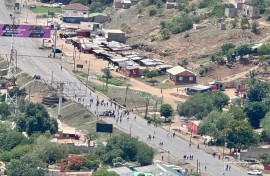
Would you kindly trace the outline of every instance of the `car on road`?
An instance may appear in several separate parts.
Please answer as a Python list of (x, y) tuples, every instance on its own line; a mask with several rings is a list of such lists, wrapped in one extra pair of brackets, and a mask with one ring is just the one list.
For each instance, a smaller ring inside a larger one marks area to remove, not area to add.
[(32, 77), (36, 80), (40, 80), (41, 78), (41, 76), (39, 75), (35, 75)]
[(247, 174), (250, 175), (262, 175), (262, 172), (258, 170), (250, 170), (252, 171), (248, 171)]

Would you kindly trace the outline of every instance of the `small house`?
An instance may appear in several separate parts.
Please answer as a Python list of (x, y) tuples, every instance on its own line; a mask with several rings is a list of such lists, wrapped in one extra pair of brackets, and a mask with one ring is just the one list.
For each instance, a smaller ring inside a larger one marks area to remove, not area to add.
[(232, 18), (236, 16), (237, 14), (237, 9), (235, 8), (226, 8), (225, 11), (225, 16), (228, 18)]
[(260, 16), (260, 9), (257, 7), (244, 4), (243, 4), (241, 12), (243, 13), (241, 14), (247, 17), (253, 19), (259, 18)]
[(114, 0), (113, 3), (113, 7), (116, 8), (122, 8), (123, 7), (122, 4), (122, 0)]
[(90, 14), (89, 15), (89, 22), (102, 23), (106, 23), (104, 22), (109, 21), (110, 18), (108, 17), (109, 16), (103, 13), (92, 13)]
[(80, 23), (82, 21), (87, 20), (89, 11), (88, 12), (88, 7), (83, 5), (79, 3), (75, 3), (67, 5), (62, 8), (62, 18), (63, 22), (72, 23)]
[(122, 4), (122, 8), (125, 9), (129, 9), (130, 8), (132, 3), (131, 2), (130, 0), (124, 0), (120, 3)]
[(125, 66), (127, 67), (122, 67), (119, 72), (124, 75), (128, 77), (138, 77), (140, 76), (140, 72), (139, 67), (135, 66)]
[(99, 29), (101, 29), (102, 25), (103, 24), (92, 22), (80, 22), (80, 24), (79, 28), (85, 30), (89, 30), (91, 32), (95, 32)]
[(103, 36), (106, 38), (108, 42), (114, 41), (121, 42), (125, 42), (126, 39), (125, 34), (124, 32), (119, 29), (107, 29), (103, 30)]
[(57, 123), (58, 121), (58, 131), (57, 131), (55, 135), (54, 133), (54, 137), (60, 139), (75, 139), (79, 137), (77, 133), (76, 135), (76, 129), (74, 128), (63, 125), (61, 121), (58, 118)]
[(196, 74), (195, 74), (192, 72), (180, 66), (176, 66), (172, 68), (168, 70), (167, 69), (167, 73), (169, 73), (169, 80), (170, 80), (176, 84), (174, 85), (183, 84), (187, 84), (196, 83)]

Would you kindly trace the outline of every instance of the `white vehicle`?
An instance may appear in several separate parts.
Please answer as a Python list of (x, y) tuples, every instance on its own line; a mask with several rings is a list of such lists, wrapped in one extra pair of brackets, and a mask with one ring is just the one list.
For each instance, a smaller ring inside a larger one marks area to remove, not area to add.
[(66, 26), (63, 24), (61, 24), (60, 27), (61, 30), (66, 30)]
[(102, 67), (102, 69), (105, 69), (114, 70), (114, 67), (110, 66), (104, 66), (106, 67)]
[(250, 175), (262, 175), (262, 172), (258, 170), (251, 170), (253, 171), (248, 171), (247, 174)]
[(58, 4), (60, 3), (55, 3), (51, 5), (52, 7), (57, 8), (61, 7), (62, 6)]

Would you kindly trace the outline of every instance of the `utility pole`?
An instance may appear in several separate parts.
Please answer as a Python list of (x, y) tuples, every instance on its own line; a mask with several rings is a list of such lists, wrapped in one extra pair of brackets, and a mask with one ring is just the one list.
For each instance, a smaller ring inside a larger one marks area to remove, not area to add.
[(61, 118), (61, 114), (62, 102), (63, 97), (64, 83), (60, 83), (59, 88), (59, 92), (58, 97), (59, 95), (59, 101), (58, 114), (58, 118)]
[(31, 83), (29, 89), (28, 94), (29, 98), (28, 99), (30, 103), (31, 91)]
[(88, 63), (88, 67), (87, 78), (87, 83), (89, 79), (90, 67), (90, 60)]
[(53, 85), (53, 72), (52, 70), (51, 81), (51, 88)]
[(75, 63), (76, 65), (75, 60), (75, 47), (74, 45), (73, 55), (74, 67), (73, 71), (74, 70), (75, 72)]
[(131, 135), (132, 124), (130, 124), (130, 137)]
[(55, 58), (56, 51), (56, 47), (57, 33), (57, 29), (58, 28), (54, 27), (54, 52), (53, 57)]
[(158, 127), (157, 126), (156, 118), (157, 108), (157, 100), (156, 98), (155, 107), (154, 120), (154, 126)]
[(147, 118), (148, 110), (149, 101), (149, 97), (146, 97), (146, 105), (145, 116), (145, 120)]
[(108, 69), (107, 67), (108, 71), (107, 69), (106, 82), (106, 91), (108, 91), (108, 82), (110, 70), (109, 65), (109, 60), (108, 62)]
[(26, 9), (27, 8), (26, 20), (25, 23), (28, 23), (28, 13), (29, 9), (27, 5)]
[[(15, 21), (15, 17), (13, 13), (12, 20), (12, 32), (11, 47), (11, 52), (10, 57), (8, 63), (9, 68), (8, 71), (8, 78), (12, 78), (13, 77), (13, 73), (16, 71), (15, 67), (17, 64), (17, 51), (18, 50), (14, 49), (14, 34), (16, 31), (15, 24), (16, 26)], [(16, 63), (15, 64), (14, 66), (14, 59)]]
[(127, 84), (126, 90), (124, 102), (124, 107), (126, 107), (126, 103), (128, 90), (128, 86)]

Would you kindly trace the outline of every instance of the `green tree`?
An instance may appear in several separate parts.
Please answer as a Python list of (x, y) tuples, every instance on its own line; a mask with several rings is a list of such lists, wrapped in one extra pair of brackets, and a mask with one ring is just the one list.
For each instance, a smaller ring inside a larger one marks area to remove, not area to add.
[(231, 122), (230, 122), (227, 127), (224, 131), (229, 148), (242, 149), (244, 149), (257, 144), (259, 140), (259, 138), (258, 134), (254, 132), (250, 125), (242, 121), (239, 121), (235, 120)]
[(227, 127), (227, 125), (233, 121), (233, 115), (230, 113), (226, 112), (212, 111), (200, 122), (199, 127), (199, 133), (202, 134), (208, 135), (214, 137), (214, 139), (223, 139), (224, 136), (222, 131)]
[(49, 163), (49, 164), (58, 162), (60, 159), (65, 158), (68, 156), (68, 147), (62, 144), (54, 143), (50, 141), (47, 137), (41, 135), (36, 139), (34, 144), (33, 147), (33, 152), (44, 162)]
[(229, 99), (227, 95), (220, 91), (214, 91), (216, 92), (203, 93), (199, 93), (192, 96), (187, 99), (187, 101), (181, 104), (178, 104), (177, 109), (178, 112), (180, 116), (193, 117), (194, 115), (197, 119), (201, 119), (206, 116), (213, 110), (217, 110), (221, 111), (224, 106), (228, 104)]
[(264, 165), (269, 165), (270, 163), (270, 158), (268, 153), (266, 153), (259, 156), (259, 158), (260, 162)]
[[(204, 94), (198, 93), (200, 94), (196, 94), (188, 98), (187, 101), (181, 104), (178, 104), (177, 109), (178, 112), (180, 116), (192, 117), (194, 116), (199, 119), (201, 119), (209, 114), (214, 108), (212, 101)], [(195, 107), (197, 108), (194, 108)]]
[(242, 29), (250, 28), (249, 27), (250, 25), (248, 19), (245, 17), (243, 17), (240, 21), (241, 30)]
[(249, 3), (248, 4), (252, 6), (256, 6), (260, 8), (261, 9), (263, 9), (269, 6), (269, 1), (263, 0), (251, 0), (247, 2)]
[(221, 51), (222, 55), (227, 55), (230, 50), (230, 49), (234, 49), (235, 47), (235, 45), (231, 43), (225, 43), (227, 44), (223, 44), (221, 47)]
[(39, 159), (38, 157), (33, 154), (31, 155), (27, 154), (20, 159), (11, 160), (11, 162), (7, 167), (7, 169), (9, 176), (42, 176), (47, 174), (48, 172), (46, 164)]
[(100, 160), (99, 162), (99, 157), (95, 154), (93, 153), (91, 153), (84, 156), (84, 162), (83, 166), (89, 169), (93, 170), (97, 170), (99, 166)]
[(235, 120), (240, 120), (240, 121), (245, 119), (245, 117), (246, 117), (242, 108), (237, 106), (232, 106), (230, 107), (228, 112), (232, 114)]
[(230, 21), (231, 26), (233, 29), (237, 27), (238, 23), (239, 22), (237, 18), (234, 19)]
[[(251, 48), (249, 46), (245, 45), (242, 45), (236, 49), (236, 53), (240, 56), (240, 59), (242, 59), (244, 55), (251, 54), (252, 52)], [(241, 63), (241, 60), (240, 61)]]
[(7, 117), (11, 115), (11, 114), (10, 110), (9, 105), (4, 102), (1, 102), (0, 105), (0, 111), (1, 119), (7, 119)]
[(89, 139), (91, 141), (97, 139), (99, 135), (98, 134), (96, 131), (88, 131), (87, 135), (87, 139)]
[(136, 160), (137, 161), (143, 166), (152, 164), (152, 163), (154, 156), (154, 150), (151, 148), (146, 144), (140, 141), (139, 140), (136, 146), (137, 149)]
[[(107, 142), (106, 146), (99, 146), (97, 150), (96, 149), (96, 154), (100, 157), (102, 162), (108, 164), (112, 164), (113, 161), (117, 158), (121, 158), (125, 160), (126, 161), (137, 161), (142, 165), (144, 165), (144, 163), (149, 163), (149, 159), (150, 160), (152, 161), (153, 157), (151, 150), (153, 150), (151, 148), (146, 145), (147, 146), (142, 146), (138, 140), (135, 138), (131, 137), (127, 134), (122, 134), (124, 135), (117, 135), (112, 137), (107, 140)], [(145, 156), (144, 157), (140, 156), (140, 155), (142, 151), (139, 152), (140, 148), (141, 147), (142, 147), (149, 152), (144, 152)]]
[(95, 2), (91, 3), (91, 5), (89, 7), (89, 12), (91, 13), (102, 12), (103, 10), (103, 5), (99, 2)]
[(173, 109), (171, 105), (169, 104), (162, 104), (160, 108), (160, 115), (165, 117), (166, 119), (171, 116), (173, 115)]
[(228, 105), (229, 101), (229, 97), (227, 95), (220, 91), (215, 91), (210, 93), (210, 98), (212, 99), (214, 107), (215, 107), (220, 111), (222, 111), (222, 108), (227, 105)]
[(261, 45), (258, 49), (259, 56), (260, 55), (269, 55), (270, 53), (270, 44), (265, 44)]
[(106, 67), (106, 68), (101, 69), (101, 71), (102, 71), (105, 78), (111, 78), (111, 73), (110, 69)]
[[(249, 87), (247, 93), (247, 97), (250, 102), (258, 101), (262, 101), (266, 96), (267, 92), (269, 91), (269, 87), (268, 83), (257, 80), (252, 81), (249, 85)], [(252, 79), (254, 78), (249, 78)]]
[(113, 171), (108, 171), (106, 167), (102, 167), (97, 170), (98, 171), (93, 172), (92, 176), (118, 176), (118, 174)]
[(56, 119), (51, 118), (48, 113), (48, 112), (42, 104), (38, 103), (29, 103), (26, 108), (24, 116), (18, 116), (16, 120), (17, 127), (18, 131), (26, 131), (28, 135), (39, 132), (44, 133), (48, 130), (53, 134), (58, 131), (58, 127)]
[(264, 132), (265, 132), (266, 135), (270, 137), (270, 113), (269, 111), (261, 121), (260, 123), (262, 127)]
[(262, 102), (249, 102), (245, 108), (244, 107), (244, 112), (245, 112), (249, 122), (251, 126), (255, 128), (259, 128), (260, 122), (260, 120), (264, 118), (265, 114), (269, 111), (269, 108)]

